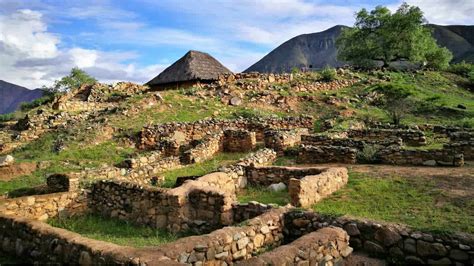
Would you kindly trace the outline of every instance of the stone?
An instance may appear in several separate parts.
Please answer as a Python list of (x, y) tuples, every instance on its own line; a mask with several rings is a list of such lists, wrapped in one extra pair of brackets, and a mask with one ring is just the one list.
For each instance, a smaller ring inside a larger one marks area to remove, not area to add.
[(218, 260), (223, 260), (227, 258), (229, 254), (226, 250), (225, 252), (222, 252), (215, 255), (215, 258)]
[(230, 104), (234, 106), (238, 106), (242, 104), (242, 99), (238, 97), (232, 97), (230, 100)]
[(390, 227), (383, 227), (379, 229), (378, 229), (375, 234), (375, 240), (379, 241), (379, 242), (383, 243), (383, 245), (387, 247), (396, 244), (399, 240), (403, 239), (402, 238), (395, 229), (394, 229)]
[(437, 260), (432, 259), (428, 259), (428, 261), (427, 261), (429, 265), (452, 265), (452, 263), (450, 259), (445, 257), (446, 258), (442, 258)]
[(353, 251), (353, 248), (348, 246), (349, 247), (347, 247), (343, 250), (341, 251), (341, 255), (344, 257), (346, 257), (350, 255)]
[(423, 265), (426, 263), (423, 260), (418, 257), (414, 256), (407, 256), (405, 259), (405, 263), (409, 265)]
[(346, 231), (349, 236), (355, 236), (360, 235), (360, 232), (357, 226), (357, 224), (353, 223), (349, 223), (345, 225), (344, 225), (343, 229)]
[(368, 253), (378, 257), (384, 255), (385, 251), (383, 247), (376, 243), (371, 241), (366, 241), (364, 244), (364, 250), (368, 252)]
[(270, 230), (268, 226), (263, 226), (260, 228), (260, 232), (263, 234), (267, 234), (271, 231)]
[(450, 252), (449, 257), (453, 259), (462, 261), (465, 260), (469, 259), (469, 254), (463, 251), (456, 249), (452, 249)]
[(278, 183), (272, 184), (269, 186), (268, 185), (268, 189), (275, 192), (283, 191), (287, 189), (287, 186), (282, 182)]
[(12, 165), (14, 162), (14, 157), (10, 155), (8, 155), (0, 157), (0, 167)]
[(244, 249), (247, 245), (249, 242), (249, 238), (247, 237), (243, 237), (245, 238), (242, 238), (237, 241), (237, 245), (239, 250), (242, 249)]
[(79, 265), (92, 265), (92, 258), (91, 258), (89, 253), (85, 251), (80, 252)]
[(410, 253), (416, 254), (416, 240), (410, 238), (406, 238), (404, 242), (404, 250)]
[(247, 253), (247, 250), (246, 249), (242, 249), (238, 251), (233, 254), (233, 258), (237, 260), (240, 259), (244, 258)]
[(438, 243), (430, 243), (422, 240), (418, 240), (417, 243), (417, 254), (423, 257), (436, 256), (444, 256), (448, 253), (446, 249), (442, 244)]
[(438, 163), (434, 160), (426, 160), (428, 161), (424, 161), (423, 164), (425, 166), (436, 166), (437, 164)]
[(253, 244), (254, 244), (256, 248), (258, 248), (262, 246), (263, 246), (264, 240), (265, 239), (264, 235), (260, 234), (259, 234), (255, 235), (255, 236), (253, 240)]

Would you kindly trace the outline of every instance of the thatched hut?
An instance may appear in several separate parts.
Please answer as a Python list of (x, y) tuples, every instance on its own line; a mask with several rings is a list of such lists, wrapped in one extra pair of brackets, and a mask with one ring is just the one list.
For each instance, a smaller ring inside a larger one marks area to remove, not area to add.
[(224, 74), (233, 73), (210, 55), (206, 53), (191, 50), (184, 55), (184, 56), (167, 68), (157, 76), (145, 84), (146, 85), (153, 89), (160, 89), (184, 87), (190, 87), (200, 83), (208, 83), (218, 79), (219, 75)]

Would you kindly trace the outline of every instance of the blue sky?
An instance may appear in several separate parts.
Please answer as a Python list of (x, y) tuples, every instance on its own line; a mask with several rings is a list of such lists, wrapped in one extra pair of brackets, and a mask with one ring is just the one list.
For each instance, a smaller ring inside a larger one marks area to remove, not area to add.
[[(364, 7), (371, 9), (377, 5), (385, 5), (394, 10), (402, 1), (338, 1), (300, 0), (242, 0), (238, 1), (138, 0), (131, 1), (93, 0), (60, 1), (46, 0), (28, 0), (22, 1), (0, 0), (0, 79), (32, 88), (48, 85), (67, 73), (74, 66), (79, 66), (106, 83), (125, 79), (136, 82), (146, 82), (191, 49), (208, 52), (234, 71), (242, 71), (286, 40), (300, 34), (321, 31), (338, 24), (352, 25), (354, 12)], [(407, 0), (409, 4), (420, 6), (430, 23), (445, 24), (474, 24), (474, 0)]]

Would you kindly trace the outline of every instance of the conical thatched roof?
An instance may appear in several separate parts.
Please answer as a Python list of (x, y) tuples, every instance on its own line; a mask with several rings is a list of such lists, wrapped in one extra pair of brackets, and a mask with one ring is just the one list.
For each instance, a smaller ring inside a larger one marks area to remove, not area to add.
[(145, 84), (148, 85), (158, 85), (179, 82), (201, 80), (206, 81), (213, 80), (217, 80), (219, 75), (232, 72), (211, 56), (206, 53), (191, 50), (184, 55), (184, 56), (167, 68), (157, 76)]

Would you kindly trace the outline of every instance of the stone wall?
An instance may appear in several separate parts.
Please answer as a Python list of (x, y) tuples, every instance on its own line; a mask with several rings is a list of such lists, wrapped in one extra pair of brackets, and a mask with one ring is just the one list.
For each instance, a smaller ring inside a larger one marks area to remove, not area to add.
[(454, 132), (450, 132), (448, 135), (451, 141), (453, 142), (466, 141), (470, 142), (474, 142), (474, 131), (456, 131)]
[(306, 176), (313, 175), (317, 175), (323, 172), (326, 168), (314, 167), (294, 167), (272, 166), (259, 166), (255, 167), (248, 167), (246, 171), (247, 176), (248, 184), (255, 186), (267, 186), (278, 183), (282, 182), (288, 185), (291, 178), (300, 179)]
[(388, 147), (390, 148), (383, 149), (377, 152), (376, 157), (381, 161), (379, 162), (387, 164), (404, 165), (419, 165), (434, 166), (438, 165), (443, 166), (454, 166), (458, 167), (464, 165), (464, 158), (462, 153), (454, 153), (450, 150), (443, 149), (429, 150), (411, 150), (403, 149), (399, 147)]
[(241, 261), (235, 265), (250, 265), (255, 266), (259, 265), (263, 266), (272, 265), (339, 265), (343, 263), (343, 259), (352, 253), (352, 249), (349, 245), (349, 237), (345, 231), (336, 227), (327, 227), (301, 237), (289, 244), (281, 246), (271, 251), (245, 261)]
[(277, 156), (276, 152), (270, 149), (265, 148), (259, 150), (256, 152), (250, 154), (236, 163), (231, 165), (225, 166), (220, 168), (220, 171), (227, 173), (234, 181), (236, 188), (245, 188), (248, 184), (246, 170), (249, 167), (261, 166), (270, 165), (276, 160)]
[[(143, 187), (133, 183), (110, 181), (103, 181), (93, 184), (89, 198), (89, 208), (93, 211), (109, 217), (125, 220), (140, 224), (158, 228), (166, 228), (172, 232), (185, 231), (191, 229), (197, 231), (207, 231), (218, 226), (227, 225), (232, 222), (231, 208), (235, 198), (235, 187), (233, 179), (225, 173), (217, 172), (203, 176), (196, 180), (186, 181), (182, 186), (172, 189), (156, 188), (147, 186)], [(214, 210), (211, 216), (210, 209)]]
[(223, 141), (224, 151), (229, 152), (246, 152), (254, 150), (256, 147), (256, 132), (250, 132), (246, 130), (235, 130), (229, 129), (224, 131), (224, 139)]
[(327, 135), (302, 135), (301, 138), (301, 144), (307, 145), (318, 146), (342, 146), (346, 147), (355, 148), (359, 150), (363, 150), (366, 145), (377, 145), (385, 147), (394, 145), (396, 146), (400, 146), (404, 143), (401, 138), (377, 139), (372, 140), (368, 139), (362, 140), (358, 139), (346, 138), (334, 138)]
[(268, 129), (283, 129), (306, 128), (312, 128), (312, 117), (302, 116), (300, 117), (272, 118), (262, 119), (238, 119), (228, 120), (208, 119), (185, 123), (170, 123), (144, 127), (139, 134), (139, 140), (138, 147), (142, 149), (156, 149), (157, 144), (163, 139), (169, 137), (178, 132), (183, 136), (185, 141), (190, 142), (191, 140), (200, 139), (207, 135), (227, 129), (243, 129), (256, 133), (257, 140), (263, 140), (264, 131)]
[(278, 208), (278, 205), (270, 204), (263, 204), (255, 201), (251, 201), (247, 203), (244, 203), (234, 202), (232, 206), (233, 215), (233, 219), (234, 223), (239, 223), (258, 216), (264, 213), (273, 208)]
[(303, 134), (308, 134), (308, 128), (301, 128), (303, 129), (283, 130), (269, 130), (265, 131), (265, 138), (264, 136), (265, 147), (270, 148), (274, 150), (279, 154), (283, 154), (283, 151), (289, 148), (297, 146), (301, 143), (301, 138)]
[(219, 132), (206, 137), (197, 146), (183, 153), (181, 157), (181, 162), (185, 164), (189, 164), (202, 162), (211, 158), (215, 155), (223, 150), (223, 144), (222, 140), (224, 136), (223, 132)]
[(60, 192), (75, 191), (79, 189), (79, 179), (63, 174), (50, 174), (46, 179), (46, 183), (49, 189), (49, 191), (54, 192)]
[(40, 195), (36, 195), (0, 200), (0, 213), (7, 215), (14, 215), (28, 218), (43, 221), (48, 220), (46, 219), (60, 215), (67, 216), (81, 214), (87, 211), (87, 204), (86, 195), (82, 192), (68, 192)]
[(292, 205), (298, 207), (303, 207), (305, 208), (310, 207), (315, 203), (335, 192), (347, 184), (348, 180), (348, 173), (346, 168), (339, 167), (337, 168), (323, 168), (321, 173), (314, 175), (309, 175), (302, 178), (291, 178), (288, 187)]
[(352, 164), (356, 163), (357, 155), (358, 150), (353, 148), (346, 147), (340, 146), (312, 146), (302, 145), (298, 153), (297, 160), (296, 158), (297, 163), (309, 164), (320, 163), (343, 163)]
[(467, 160), (474, 160), (474, 141), (457, 141), (455, 142), (451, 142), (443, 145), (443, 149), (451, 151), (455, 154), (463, 154), (464, 159)]
[(405, 144), (415, 146), (419, 146), (426, 145), (426, 138), (423, 131), (410, 129), (393, 129), (373, 128), (369, 128), (371, 129), (353, 130), (348, 131), (348, 137), (351, 138), (366, 140), (375, 140), (392, 139), (401, 138)]
[(347, 232), (350, 237), (350, 246), (356, 250), (361, 250), (372, 256), (386, 259), (395, 264), (433, 264), (456, 265), (471, 265), (474, 261), (474, 236), (467, 234), (453, 234), (420, 232), (401, 225), (386, 223), (382, 223), (366, 220), (361, 220), (345, 217), (336, 218), (324, 216), (311, 212), (294, 211), (286, 213), (284, 218), (285, 230), (285, 240), (290, 241), (304, 235), (330, 225), (342, 228)]

